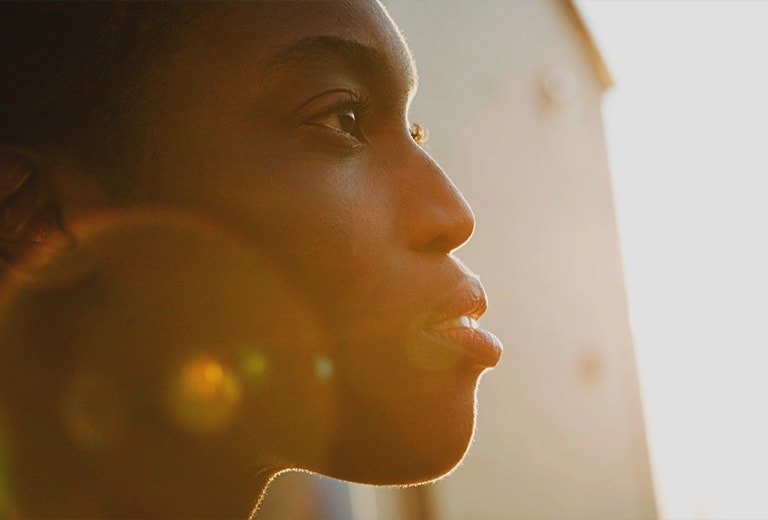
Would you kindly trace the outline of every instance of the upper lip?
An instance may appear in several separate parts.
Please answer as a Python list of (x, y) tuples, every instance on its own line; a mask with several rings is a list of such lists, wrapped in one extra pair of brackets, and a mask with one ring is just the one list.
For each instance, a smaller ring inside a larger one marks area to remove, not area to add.
[(485, 292), (479, 279), (470, 276), (463, 279), (446, 297), (431, 308), (424, 328), (429, 328), (442, 322), (463, 316), (467, 316), (475, 320), (479, 319), (485, 312), (487, 308), (487, 300)]

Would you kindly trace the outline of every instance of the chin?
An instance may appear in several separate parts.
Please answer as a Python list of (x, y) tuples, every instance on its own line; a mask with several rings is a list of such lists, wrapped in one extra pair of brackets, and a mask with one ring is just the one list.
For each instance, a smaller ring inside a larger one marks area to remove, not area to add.
[(465, 456), (472, 441), (475, 425), (475, 395), (479, 373), (445, 385), (439, 392), (420, 393), (417, 386), (404, 400), (401, 393), (384, 394), (377, 396), (363, 396), (353, 393), (346, 396), (339, 423), (341, 428), (331, 455), (319, 472), (335, 478), (366, 484), (383, 485), (405, 485), (423, 483), (441, 478), (458, 466)]

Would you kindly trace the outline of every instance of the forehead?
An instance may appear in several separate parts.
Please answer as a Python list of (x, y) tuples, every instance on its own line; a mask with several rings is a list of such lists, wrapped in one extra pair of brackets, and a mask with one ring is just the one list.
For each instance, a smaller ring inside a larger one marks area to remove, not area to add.
[(217, 22), (208, 26), (209, 31), (220, 29), (219, 34), (210, 34), (219, 43), (227, 43), (229, 56), (245, 61), (260, 72), (263, 80), (281, 66), (328, 57), (343, 59), (379, 73), (385, 72), (411, 90), (415, 87), (416, 79), (415, 67), (410, 52), (395, 25), (377, 0), (299, 0), (263, 1), (246, 3), (227, 3), (221, 6), (223, 16), (215, 17)]
[(376, 106), (399, 116), (405, 113), (415, 89), (415, 71), (409, 51), (397, 29), (377, 0), (296, 0), (262, 1), (214, 3), (181, 28), (174, 47), (158, 55), (147, 69), (140, 85), (139, 124), (144, 134), (141, 161), (137, 168), (141, 176), (134, 184), (154, 197), (177, 195), (176, 177), (183, 178), (185, 183), (203, 182), (210, 177), (209, 169), (218, 168), (223, 158), (240, 157), (254, 152), (253, 140), (259, 139), (258, 153), (269, 155), (275, 148), (266, 145), (266, 140), (282, 134), (275, 131), (286, 114), (323, 89), (360, 87)]

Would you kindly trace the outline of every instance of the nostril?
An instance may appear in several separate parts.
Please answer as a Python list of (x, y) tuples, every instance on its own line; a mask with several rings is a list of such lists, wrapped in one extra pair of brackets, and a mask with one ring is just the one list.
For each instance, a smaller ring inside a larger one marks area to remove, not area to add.
[(464, 227), (457, 232), (438, 236), (433, 239), (430, 243), (430, 248), (441, 253), (447, 254), (459, 248), (469, 240), (472, 234), (473, 226)]
[(439, 235), (423, 246), (423, 252), (432, 252), (442, 254), (447, 254), (455, 248), (452, 244), (453, 242), (448, 236), (444, 235)]

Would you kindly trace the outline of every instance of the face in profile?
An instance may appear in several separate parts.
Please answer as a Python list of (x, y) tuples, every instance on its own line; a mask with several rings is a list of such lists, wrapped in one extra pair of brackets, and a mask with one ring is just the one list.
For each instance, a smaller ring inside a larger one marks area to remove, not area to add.
[(299, 2), (258, 7), (234, 6), (170, 59), (150, 82), (159, 105), (148, 107), (161, 115), (149, 127), (153, 151), (142, 166), (141, 195), (159, 203), (189, 207), (227, 225), (253, 243), (300, 288), (333, 339), (329, 357), (335, 369), (334, 394), (338, 403), (339, 429), (323, 466), (310, 469), (351, 480), (375, 483), (416, 482), (441, 476), (461, 459), (472, 435), (475, 389), (480, 372), (498, 361), (498, 343), (473, 324), (486, 307), (479, 284), (450, 253), (470, 238), (474, 223), (470, 209), (446, 176), (415, 139), (407, 111), (416, 87), (416, 72), (404, 42), (380, 6), (374, 2)]
[[(107, 292), (113, 299), (133, 302), (153, 324), (161, 314), (174, 323), (164, 333), (173, 346), (159, 353), (150, 329), (143, 329), (140, 348), (121, 365), (105, 360), (102, 365), (160, 380), (196, 358), (203, 375), (243, 377), (233, 369), (245, 343), (264, 345), (255, 366), (270, 366), (268, 386), (239, 385), (229, 427), (191, 432), (176, 417), (177, 435), (198, 439), (183, 446), (191, 456), (202, 445), (216, 455), (200, 459), (228, 470), (214, 473), (222, 480), (249, 482), (255, 473), (296, 467), (362, 483), (397, 484), (421, 482), (442, 476), (460, 462), (473, 436), (476, 386), (483, 371), (497, 363), (501, 348), (498, 340), (475, 324), (487, 305), (479, 281), (452, 255), (472, 234), (474, 222), (470, 208), (442, 170), (426, 152), (407, 113), (417, 85), (415, 67), (402, 37), (378, 2), (341, 0), (330, 2), (279, 2), (219, 5), (181, 31), (178, 45), (158, 58), (142, 83), (140, 120), (147, 126), (135, 177), (117, 189), (105, 189), (120, 208), (163, 208), (161, 215), (189, 214), (221, 231), (227, 238), (210, 231), (189, 239), (189, 223), (143, 241), (135, 230), (147, 228), (147, 218), (132, 226), (77, 226), (77, 221), (88, 221), (89, 209), (81, 200), (69, 214), (73, 235), (98, 251), (139, 251), (149, 243), (162, 245), (159, 253), (128, 262), (129, 269), (116, 270)], [(146, 279), (162, 279), (186, 298), (143, 298)], [(184, 277), (172, 277), (173, 265), (193, 265)], [(197, 253), (180, 257), (172, 244), (188, 245)]]

